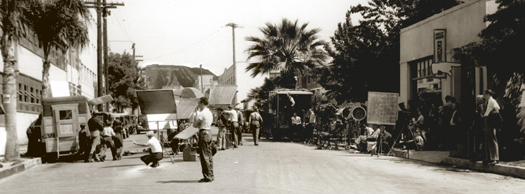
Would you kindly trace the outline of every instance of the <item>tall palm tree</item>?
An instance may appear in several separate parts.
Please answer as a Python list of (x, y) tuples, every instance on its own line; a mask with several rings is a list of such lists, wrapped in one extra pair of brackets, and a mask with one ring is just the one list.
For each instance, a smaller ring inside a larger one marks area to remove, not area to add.
[(53, 1), (43, 1), (39, 10), (34, 29), (37, 35), (39, 42), (43, 49), (44, 55), (42, 77), (42, 94), (41, 98), (48, 97), (49, 93), (49, 70), (51, 65), (50, 56), (53, 50), (65, 52), (70, 48), (83, 48), (89, 44), (87, 23), (88, 23), (91, 16), (87, 7), (79, 0), (57, 0)]
[(12, 161), (20, 158), (20, 155), (17, 142), (18, 139), (17, 134), (16, 119), (17, 107), (17, 94), (16, 81), (18, 76), (17, 61), (15, 57), (15, 50), (19, 40), (23, 36), (22, 32), (24, 28), (23, 20), (27, 15), (31, 14), (30, 8), (34, 4), (39, 2), (33, 0), (0, 0), (1, 29), (2, 33), (0, 43), (1, 54), (4, 62), (3, 73), (3, 89), (2, 93), (4, 96), (3, 106), (5, 110), (5, 120), (6, 136), (5, 159), (8, 161)]
[(317, 65), (323, 65), (328, 58), (327, 53), (320, 47), (328, 45), (323, 40), (318, 40), (317, 34), (320, 30), (318, 28), (307, 30), (308, 23), (299, 25), (297, 20), (292, 22), (284, 18), (280, 24), (276, 24), (266, 23), (265, 27), (259, 29), (265, 35), (261, 38), (257, 37), (247, 37), (246, 40), (255, 43), (245, 51), (249, 53), (248, 59), (256, 58), (259, 62), (250, 63), (246, 68), (246, 72), (252, 71), (251, 76), (254, 77), (271, 71), (281, 67), (283, 71), (303, 74), (306, 69), (312, 68)]

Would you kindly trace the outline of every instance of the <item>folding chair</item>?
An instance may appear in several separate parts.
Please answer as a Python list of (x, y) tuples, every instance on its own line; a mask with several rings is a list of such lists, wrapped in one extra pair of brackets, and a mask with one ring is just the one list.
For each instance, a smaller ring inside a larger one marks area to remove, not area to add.
[[(161, 134), (161, 142), (163, 153), (163, 154), (167, 154), (170, 159), (173, 165), (174, 163), (174, 154), (173, 150), (170, 146), (170, 143), (172, 142), (167, 141), (167, 136), (166, 138), (162, 132)], [(173, 157), (172, 155), (173, 153)]]

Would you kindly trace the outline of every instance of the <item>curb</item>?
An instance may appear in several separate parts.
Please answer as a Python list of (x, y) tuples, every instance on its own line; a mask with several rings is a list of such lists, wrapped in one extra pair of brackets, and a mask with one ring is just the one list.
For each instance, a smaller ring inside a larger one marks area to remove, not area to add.
[(13, 166), (3, 169), (0, 170), (0, 179), (2, 179), (10, 176), (24, 171), (40, 164), (42, 164), (41, 159), (42, 158), (32, 158), (34, 159), (29, 159), (29, 160)]
[(483, 164), (480, 162), (470, 162), (469, 160), (465, 159), (446, 157), (444, 161), (445, 163), (454, 165), (455, 166), (483, 172), (493, 173), (507, 176), (511, 176), (525, 179), (525, 168), (516, 166), (510, 166), (501, 164), (491, 165), (487, 165)]
[(498, 174), (506, 176), (511, 176), (519, 178), (525, 179), (525, 167), (513, 166), (506, 165), (502, 164), (490, 165), (483, 164), (482, 162), (472, 162), (468, 159), (456, 158), (448, 156), (436, 159), (432, 161), (427, 158), (418, 156), (417, 152), (410, 150), (409, 157), (407, 157), (407, 151), (403, 150), (393, 149), (392, 151), (395, 157), (405, 158), (406, 159), (423, 161), (437, 164), (441, 163), (451, 165), (457, 167), (464, 168), (481, 172), (491, 173)]

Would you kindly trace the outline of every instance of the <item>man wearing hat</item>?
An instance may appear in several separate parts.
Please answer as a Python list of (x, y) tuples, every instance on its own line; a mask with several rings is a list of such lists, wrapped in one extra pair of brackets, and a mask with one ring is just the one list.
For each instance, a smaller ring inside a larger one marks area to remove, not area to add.
[(213, 153), (214, 143), (212, 142), (211, 125), (213, 121), (213, 115), (206, 105), (208, 105), (208, 101), (206, 97), (202, 97), (199, 101), (198, 108), (199, 108), (199, 112), (192, 126), (199, 129), (198, 136), (198, 152), (204, 178), (198, 182), (211, 182), (214, 180), (213, 167)]
[(154, 132), (149, 130), (146, 134), (149, 140), (146, 144), (136, 143), (133, 139), (133, 144), (141, 146), (148, 146), (150, 149), (150, 153), (149, 155), (145, 155), (140, 158), (146, 165), (148, 165), (152, 162), (151, 167), (154, 168), (159, 166), (159, 162), (163, 157), (162, 148), (160, 143), (156, 137), (154, 137)]

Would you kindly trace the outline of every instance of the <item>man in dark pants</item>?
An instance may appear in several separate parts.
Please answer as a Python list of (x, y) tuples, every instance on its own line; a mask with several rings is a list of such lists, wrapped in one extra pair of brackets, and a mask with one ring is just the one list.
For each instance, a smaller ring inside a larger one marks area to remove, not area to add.
[(81, 124), (80, 127), (81, 130), (79, 132), (79, 147), (78, 156), (83, 159), (86, 161), (84, 162), (89, 162), (88, 158), (89, 148), (89, 136), (90, 138), (89, 130), (86, 129), (86, 125), (85, 124)]
[(211, 182), (214, 180), (213, 167), (213, 155), (212, 151), (214, 147), (214, 143), (212, 142), (211, 125), (213, 121), (213, 115), (207, 107), (208, 101), (206, 97), (202, 97), (199, 101), (199, 111), (197, 116), (194, 122), (193, 127), (197, 128), (199, 129), (198, 138), (198, 148), (199, 158), (201, 163), (202, 171), (204, 178), (198, 182)]
[(114, 145), (116, 150), (116, 154), (117, 160), (120, 160), (122, 155), (123, 145), (123, 141), (125, 133), (124, 134), (124, 129), (122, 123), (119, 118), (116, 118), (113, 123), (113, 130), (114, 128), (115, 136), (113, 137)]
[(104, 126), (104, 124), (102, 120), (102, 115), (94, 113), (94, 116), (90, 119), (88, 121), (88, 128), (91, 134), (88, 149), (89, 147), (89, 152), (87, 160), (89, 162), (93, 162), (93, 157), (97, 162), (102, 160), (100, 160), (99, 152), (97, 149), (101, 144), (101, 138), (100, 134), (103, 130)]
[(133, 140), (132, 139), (133, 144), (143, 146), (149, 146), (149, 150), (150, 154), (140, 157), (141, 161), (143, 161), (147, 166), (151, 163), (150, 167), (155, 168), (159, 166), (159, 161), (163, 158), (163, 154), (161, 145), (157, 138), (154, 137), (154, 132), (149, 130), (146, 134), (149, 140), (146, 144), (137, 143)]
[(238, 118), (238, 122), (239, 128), (238, 126), (236, 130), (237, 138), (237, 145), (243, 145), (242, 140), (242, 136), (244, 124), (245, 121), (243, 113), (241, 112), (239, 108), (236, 108), (235, 111), (237, 112)]
[(109, 121), (106, 121), (106, 125), (104, 128), (102, 134), (101, 132), (101, 136), (103, 139), (103, 145), (105, 146), (102, 151), (101, 155), (101, 159), (104, 161), (106, 156), (105, 153), (105, 152), (108, 148), (110, 149), (112, 154), (113, 160), (117, 160), (118, 159), (115, 145), (114, 140), (113, 140), (116, 134), (111, 126), (111, 121), (107, 120)]
[(233, 138), (231, 139), (230, 139), (233, 143), (233, 147), (236, 148), (237, 148), (238, 144), (237, 129), (239, 126), (238, 119), (238, 115), (236, 111), (234, 110), (232, 105), (229, 105), (228, 108), (229, 110), (223, 112), (230, 114), (230, 132)]

